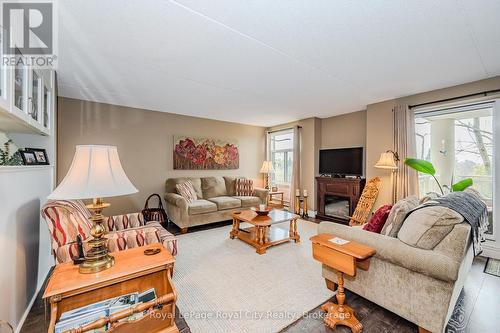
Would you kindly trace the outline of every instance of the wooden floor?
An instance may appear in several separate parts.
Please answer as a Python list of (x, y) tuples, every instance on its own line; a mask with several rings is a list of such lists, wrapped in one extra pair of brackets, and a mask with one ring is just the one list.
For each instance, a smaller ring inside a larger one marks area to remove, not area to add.
[[(449, 323), (446, 332), (488, 333), (493, 332), (500, 332), (500, 277), (493, 276), (483, 272), (486, 259), (478, 256), (474, 261), (473, 265)], [(404, 319), (353, 293), (347, 291), (346, 302), (357, 311), (357, 315), (364, 327), (363, 333), (372, 332), (376, 333), (391, 332), (405, 333), (418, 332), (417, 327)], [(322, 317), (323, 313), (319, 306), (305, 316), (281, 331), (286, 333), (309, 332), (313, 333), (332, 332), (346, 333), (351, 331), (344, 327), (339, 327), (334, 331), (324, 326)], [(25, 333), (37, 333), (47, 331), (48, 319), (48, 309), (41, 298), (42, 292), (40, 292), (20, 332)], [(181, 333), (187, 333), (191, 331), (177, 308), (175, 321)], [(190, 228), (187, 232), (195, 232), (232, 224), (228, 221), (198, 227)], [(181, 230), (174, 225), (169, 225), (168, 230), (174, 234), (179, 234)], [(326, 288), (324, 283), (317, 288)]]

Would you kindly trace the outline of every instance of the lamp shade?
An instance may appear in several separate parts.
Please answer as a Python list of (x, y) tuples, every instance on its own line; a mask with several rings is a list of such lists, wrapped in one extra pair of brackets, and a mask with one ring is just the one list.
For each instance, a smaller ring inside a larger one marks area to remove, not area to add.
[(386, 169), (394, 170), (398, 169), (398, 168), (395, 162), (394, 155), (392, 152), (386, 152), (381, 154), (379, 159), (377, 163), (375, 164), (375, 168)]
[(273, 166), (272, 161), (264, 161), (261, 168), (260, 173), (264, 173), (267, 174), (275, 172)]
[(78, 145), (72, 163), (68, 172), (60, 184), (48, 197), (48, 199), (84, 199), (110, 197), (136, 193), (138, 191), (127, 177), (121, 165), (116, 146), (92, 145)]

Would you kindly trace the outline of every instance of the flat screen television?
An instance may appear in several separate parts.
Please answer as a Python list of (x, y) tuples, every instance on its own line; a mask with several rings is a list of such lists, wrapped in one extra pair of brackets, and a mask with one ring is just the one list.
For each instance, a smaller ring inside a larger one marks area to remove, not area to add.
[(319, 159), (319, 173), (325, 175), (340, 175), (363, 176), (363, 147), (356, 147), (354, 148), (326, 149), (320, 150)]

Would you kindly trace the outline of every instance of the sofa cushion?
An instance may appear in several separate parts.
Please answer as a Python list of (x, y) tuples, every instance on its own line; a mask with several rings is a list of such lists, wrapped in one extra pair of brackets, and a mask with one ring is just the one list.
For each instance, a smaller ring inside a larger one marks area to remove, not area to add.
[(187, 181), (190, 181), (194, 188), (197, 196), (199, 198), (203, 198), (203, 195), (201, 185), (201, 180), (200, 178), (190, 177), (179, 177), (177, 178), (171, 178), (167, 179), (166, 184), (166, 193), (178, 193), (176, 189), (176, 185), (180, 183), (183, 183)]
[(205, 177), (201, 179), (201, 186), (203, 194), (203, 198), (207, 199), (210, 198), (222, 196), (227, 196), (226, 184), (223, 177)]
[(242, 177), (231, 177), (226, 176), (222, 177), (224, 178), (226, 186), (226, 191), (228, 196), (234, 196), (235, 194), (236, 179), (239, 178), (244, 178)]
[(188, 212), (190, 215), (194, 215), (208, 213), (217, 211), (217, 205), (214, 203), (210, 201), (202, 199), (198, 199), (188, 204)]
[(223, 210), (241, 207), (241, 201), (238, 199), (233, 197), (225, 196), (221, 196), (217, 197), (209, 198), (207, 200), (214, 202), (217, 206), (218, 210)]
[(440, 206), (428, 206), (416, 210), (409, 215), (404, 222), (397, 236), (399, 240), (411, 246), (417, 247), (422, 249), (429, 250), (433, 249), (437, 245), (452, 231), (455, 225), (463, 222), (464, 220), (460, 214), (448, 208)]
[(381, 232), (381, 234), (387, 235), (392, 237), (396, 237), (402, 225), (405, 218), (408, 213), (419, 205), (419, 199), (415, 196), (410, 196), (400, 200), (392, 207), (386, 222)]
[(241, 207), (244, 207), (257, 206), (261, 203), (260, 198), (255, 196), (234, 196), (234, 198), (241, 200)]
[(380, 233), (382, 229), (385, 224), (392, 207), (392, 205), (386, 204), (388, 205), (384, 205), (377, 210), (371, 218), (369, 222), (368, 223), (364, 225), (363, 230), (369, 231), (377, 233)]

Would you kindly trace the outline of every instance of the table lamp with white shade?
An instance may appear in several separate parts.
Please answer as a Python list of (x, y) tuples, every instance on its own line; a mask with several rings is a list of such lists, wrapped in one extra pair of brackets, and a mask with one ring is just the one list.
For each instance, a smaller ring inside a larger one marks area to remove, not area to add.
[(269, 189), (269, 174), (273, 173), (274, 171), (273, 165), (272, 161), (264, 161), (261, 168), (260, 173), (264, 173), (265, 189)]
[(116, 146), (94, 145), (78, 145), (70, 168), (63, 180), (55, 190), (49, 195), (47, 199), (65, 199), (70, 200), (93, 199), (93, 203), (87, 206), (94, 214), (91, 218), (92, 226), (90, 233), (94, 237), (89, 242), (90, 249), (85, 256), (85, 260), (79, 267), (80, 273), (92, 273), (102, 271), (114, 265), (114, 258), (108, 254), (107, 243), (105, 236), (104, 220), (102, 209), (109, 207), (109, 203), (104, 203), (102, 198), (132, 194), (138, 191), (127, 177), (121, 165)]

